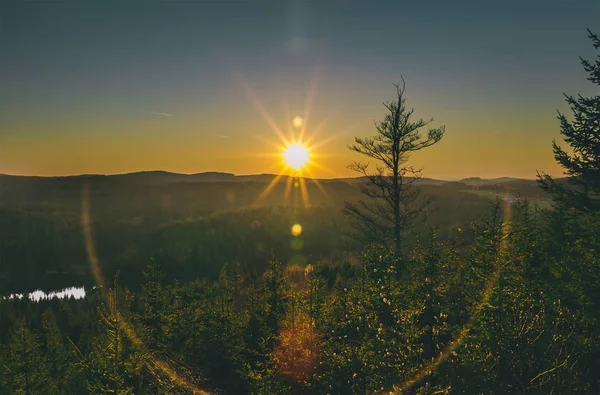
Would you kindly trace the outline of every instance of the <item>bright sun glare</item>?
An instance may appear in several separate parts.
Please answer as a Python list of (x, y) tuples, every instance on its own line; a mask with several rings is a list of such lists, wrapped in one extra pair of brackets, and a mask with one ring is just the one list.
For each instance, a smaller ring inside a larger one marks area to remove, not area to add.
[(286, 164), (297, 171), (301, 170), (308, 162), (310, 158), (310, 154), (307, 148), (303, 144), (299, 143), (295, 143), (288, 146), (285, 150), (283, 154), (284, 158)]
[[(273, 141), (269, 139), (262, 140), (275, 147), (276, 151), (264, 154), (275, 159), (270, 169), (276, 168), (277, 175), (271, 181), (257, 199), (257, 203), (273, 191), (280, 181), (285, 182), (284, 200), (288, 200), (292, 194), (295, 202), (298, 195), (296, 191), (300, 192), (301, 200), (305, 205), (309, 205), (309, 189), (318, 188), (325, 197), (328, 193), (314, 176), (315, 169), (322, 171), (330, 171), (320, 161), (323, 157), (323, 153), (319, 151), (322, 146), (335, 137), (330, 135), (327, 139), (322, 139), (316, 144), (314, 140), (326, 125), (325, 119), (313, 127), (309, 122), (310, 114), (313, 104), (318, 82), (318, 72), (309, 82), (304, 111), (302, 114), (295, 114), (290, 111), (290, 104), (284, 100), (283, 104), (285, 119), (283, 126), (278, 125), (274, 118), (260, 101), (249, 84), (239, 75), (237, 79), (243, 90), (259, 112), (265, 122), (279, 139), (279, 141)], [(284, 98), (288, 95), (283, 94)]]

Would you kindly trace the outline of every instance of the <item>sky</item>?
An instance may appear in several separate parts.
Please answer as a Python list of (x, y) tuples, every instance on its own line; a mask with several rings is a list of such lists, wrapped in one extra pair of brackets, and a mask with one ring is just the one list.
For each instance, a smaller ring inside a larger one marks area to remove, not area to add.
[(245, 174), (278, 172), (277, 156), (283, 143), (277, 129), (288, 139), (299, 135), (291, 120), (300, 115), (312, 149), (312, 176), (323, 178), (353, 176), (348, 164), (361, 158), (347, 150), (355, 136), (365, 137), (375, 134), (374, 122), (386, 115), (382, 102), (394, 99), (396, 83), (405, 78), (407, 103), (419, 118), (435, 118), (430, 126), (446, 125), (445, 137), (437, 145), (414, 154), (409, 163), (422, 169), (424, 177), (447, 179), (509, 176), (535, 179), (537, 170), (560, 176), (561, 170), (554, 161), (550, 142), (560, 138), (556, 110), (567, 111), (562, 93), (591, 95), (600, 94), (599, 88), (588, 81), (578, 57), (593, 59), (596, 55), (585, 28), (600, 33), (600, 0), (485, 1), (255, 1), (42, 1), (0, 2), (0, 173), (35, 175), (108, 174), (152, 170), (192, 173), (218, 171)]

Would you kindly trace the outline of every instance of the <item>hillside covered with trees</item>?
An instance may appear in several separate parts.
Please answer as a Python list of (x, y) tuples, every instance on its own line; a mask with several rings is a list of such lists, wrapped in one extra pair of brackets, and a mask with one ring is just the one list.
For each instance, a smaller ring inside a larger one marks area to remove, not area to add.
[[(285, 186), (276, 187), (264, 201), (255, 202), (266, 184), (231, 182), (128, 184), (118, 189), (107, 180), (10, 180), (2, 193), (0, 248), (2, 296), (39, 287), (67, 286), (78, 280), (87, 285), (86, 298), (38, 301), (17, 298), (0, 300), (0, 394), (366, 394), (385, 393), (414, 394), (596, 394), (600, 392), (600, 154), (600, 97), (566, 96), (572, 114), (558, 116), (564, 144), (553, 142), (555, 160), (564, 168), (566, 178), (559, 181), (543, 173), (538, 176), (539, 189), (503, 200), (497, 186), (479, 185), (477, 189), (500, 194), (492, 199), (473, 192), (472, 182), (420, 185), (421, 172), (410, 165), (411, 154), (440, 142), (445, 133), (444, 125), (428, 129), (428, 122), (415, 118), (407, 104), (404, 85), (397, 85), (395, 100), (385, 103), (386, 115), (371, 138), (358, 138), (351, 148), (372, 162), (351, 164), (363, 177), (359, 181), (310, 184), (311, 204), (276, 204)], [(593, 62), (581, 60), (591, 83), (600, 86), (600, 56)], [(600, 51), (600, 38), (589, 32), (593, 46)], [(548, 205), (536, 204), (541, 197)]]

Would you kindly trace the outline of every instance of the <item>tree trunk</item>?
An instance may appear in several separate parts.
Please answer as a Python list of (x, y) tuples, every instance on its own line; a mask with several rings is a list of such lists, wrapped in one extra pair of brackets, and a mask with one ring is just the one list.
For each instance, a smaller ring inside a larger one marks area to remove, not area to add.
[[(394, 119), (394, 136), (392, 144), (393, 166), (393, 199), (392, 199), (394, 215), (393, 233), (394, 241), (394, 257), (397, 261), (401, 254), (401, 224), (400, 201), (400, 193), (401, 187), (399, 184), (400, 150), (400, 140), (399, 121), (401, 100), (403, 100), (399, 94), (398, 101), (398, 105)], [(399, 268), (397, 268), (398, 272), (399, 274)]]

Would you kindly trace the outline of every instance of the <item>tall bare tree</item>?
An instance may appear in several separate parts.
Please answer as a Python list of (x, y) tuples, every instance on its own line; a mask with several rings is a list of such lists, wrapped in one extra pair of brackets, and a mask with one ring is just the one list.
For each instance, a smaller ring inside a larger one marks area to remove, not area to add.
[(402, 77), (402, 83), (394, 85), (396, 89), (396, 100), (383, 103), (387, 111), (383, 121), (375, 123), (377, 133), (374, 137), (355, 138), (355, 143), (348, 148), (365, 156), (376, 162), (372, 168), (369, 163), (354, 162), (349, 167), (365, 176), (367, 182), (361, 184), (362, 191), (369, 198), (355, 203), (347, 202), (344, 210), (354, 221), (363, 239), (380, 242), (389, 245), (393, 245), (394, 257), (399, 258), (402, 254), (402, 233), (409, 228), (415, 218), (425, 209), (426, 201), (416, 202), (420, 191), (414, 184), (421, 176), (421, 170), (408, 165), (408, 161), (411, 153), (433, 145), (441, 139), (446, 127), (429, 128), (426, 137), (420, 134), (421, 129), (429, 124), (433, 119), (426, 121), (422, 119), (412, 120), (414, 109), (407, 110), (405, 103), (405, 82)]

